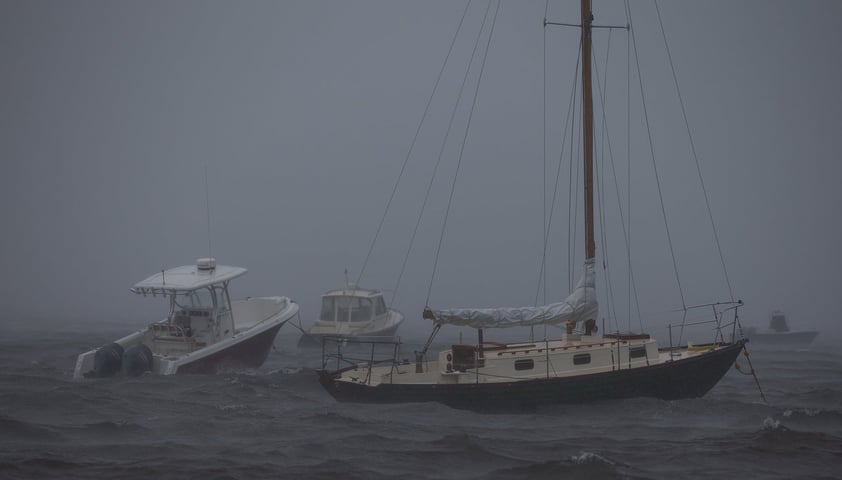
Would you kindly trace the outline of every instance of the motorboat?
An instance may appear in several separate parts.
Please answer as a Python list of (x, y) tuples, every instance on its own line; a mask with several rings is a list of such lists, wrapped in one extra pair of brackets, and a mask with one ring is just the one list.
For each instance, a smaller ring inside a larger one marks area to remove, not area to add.
[(313, 346), (320, 346), (325, 338), (344, 340), (348, 339), (365, 340), (392, 340), (405, 317), (400, 311), (387, 307), (382, 291), (358, 287), (347, 280), (343, 288), (326, 292), (321, 297), (321, 311), (319, 317), (309, 329), (304, 330), (298, 344), (300, 347)]
[(758, 347), (778, 347), (805, 348), (809, 346), (820, 332), (813, 330), (800, 330), (794, 331), (790, 329), (786, 319), (786, 315), (780, 310), (775, 310), (770, 315), (768, 328), (747, 327), (743, 329), (743, 333), (747, 337)]
[(130, 292), (147, 297), (163, 297), (169, 300), (169, 311), (166, 317), (114, 342), (78, 355), (73, 378), (106, 377), (116, 375), (136, 376), (148, 372), (164, 375), (188, 373), (209, 374), (230, 370), (258, 368), (265, 362), (279, 329), (298, 313), (299, 305), (285, 296), (253, 297), (231, 302), (228, 283), (248, 272), (245, 268), (217, 264), (215, 258), (199, 258), (195, 264), (164, 270), (134, 285)]

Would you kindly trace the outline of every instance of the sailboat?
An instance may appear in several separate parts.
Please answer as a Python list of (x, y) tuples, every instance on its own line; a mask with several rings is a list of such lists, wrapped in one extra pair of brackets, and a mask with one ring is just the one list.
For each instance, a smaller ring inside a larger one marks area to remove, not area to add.
[[(374, 345), (370, 359), (346, 365), (341, 356), (328, 351), (318, 375), (322, 385), (337, 401), (381, 403), (410, 402), (439, 402), (453, 407), (481, 411), (518, 411), (545, 405), (599, 401), (635, 397), (652, 397), (669, 400), (699, 397), (711, 390), (734, 364), (747, 341), (736, 336), (740, 300), (713, 304), (715, 341), (711, 343), (660, 347), (656, 339), (646, 333), (606, 334), (597, 327), (598, 311), (595, 276), (596, 252), (594, 230), (594, 131), (591, 77), (591, 37), (593, 17), (590, 0), (581, 0), (582, 102), (583, 106), (585, 259), (583, 272), (573, 291), (562, 301), (538, 307), (437, 309), (425, 307), (422, 317), (433, 322), (433, 332), (423, 349), (417, 352), (413, 362), (395, 357), (391, 361), (374, 358)], [(560, 326), (566, 333), (561, 339), (507, 343), (484, 342), (484, 329), (542, 326)], [(425, 357), (435, 335), (445, 325), (476, 328), (477, 344), (453, 344), (430, 361)], [(732, 332), (727, 340), (723, 330), (729, 327)], [(726, 322), (725, 314), (733, 316), (733, 322)]]

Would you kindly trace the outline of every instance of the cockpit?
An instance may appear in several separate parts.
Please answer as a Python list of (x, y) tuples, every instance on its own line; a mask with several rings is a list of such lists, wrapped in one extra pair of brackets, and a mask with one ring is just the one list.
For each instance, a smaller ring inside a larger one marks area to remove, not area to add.
[(355, 323), (371, 321), (376, 315), (380, 315), (386, 313), (385, 303), (381, 295), (373, 298), (360, 297), (356, 296), (324, 296), (322, 299), (322, 307), (320, 316), (320, 320), (326, 322), (346, 322)]

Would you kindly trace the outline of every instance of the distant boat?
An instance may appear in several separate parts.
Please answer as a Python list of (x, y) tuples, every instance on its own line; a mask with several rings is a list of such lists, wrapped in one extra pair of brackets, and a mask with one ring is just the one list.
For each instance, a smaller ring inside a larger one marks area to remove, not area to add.
[(743, 329), (745, 336), (749, 338), (754, 346), (770, 346), (800, 348), (805, 348), (809, 346), (818, 335), (818, 331), (811, 330), (791, 331), (787, 322), (785, 314), (781, 310), (776, 310), (770, 315), (769, 326), (765, 329), (759, 329), (755, 327), (747, 327)]
[(74, 372), (74, 378), (93, 377), (105, 377), (116, 375), (136, 376), (148, 371), (163, 375), (182, 373), (215, 373), (221, 370), (259, 367), (265, 362), (279, 329), (298, 312), (298, 304), (283, 296), (249, 298), (232, 302), (229, 296), (229, 282), (247, 272), (245, 268), (217, 265), (214, 258), (200, 258), (196, 264), (170, 269), (154, 275), (134, 285), (131, 292), (145, 296), (169, 298), (169, 313), (165, 318), (115, 342), (79, 355)]
[(321, 346), (324, 338), (339, 340), (351, 339), (360, 340), (393, 340), (398, 328), (404, 319), (404, 315), (399, 310), (387, 308), (382, 292), (358, 287), (346, 280), (346, 286), (341, 289), (329, 291), (322, 295), (322, 305), (320, 315), (312, 327), (303, 333), (298, 343), (299, 347), (314, 346)]
[[(671, 400), (704, 396), (734, 364), (746, 341), (735, 336), (740, 301), (729, 301), (701, 306), (713, 313), (708, 322), (714, 334), (711, 343), (660, 347), (655, 339), (644, 333), (606, 334), (597, 330), (598, 308), (595, 283), (596, 252), (595, 247), (593, 129), (593, 111), (591, 81), (591, 31), (593, 18), (589, 0), (581, 0), (583, 110), (585, 261), (582, 276), (570, 295), (559, 302), (536, 307), (425, 309), (422, 317), (433, 322), (433, 331), (423, 350), (416, 352), (414, 362), (395, 357), (390, 359), (375, 358), (375, 344), (371, 348), (371, 359), (354, 362), (327, 348), (319, 376), (322, 386), (339, 401), (382, 403), (436, 401), (458, 408), (477, 410), (520, 410), (548, 404), (587, 402), (645, 396)], [(562, 339), (500, 343), (484, 341), (484, 329), (556, 325), (567, 330)], [(425, 354), (436, 333), (444, 324), (477, 329), (477, 344), (454, 344), (428, 361)]]

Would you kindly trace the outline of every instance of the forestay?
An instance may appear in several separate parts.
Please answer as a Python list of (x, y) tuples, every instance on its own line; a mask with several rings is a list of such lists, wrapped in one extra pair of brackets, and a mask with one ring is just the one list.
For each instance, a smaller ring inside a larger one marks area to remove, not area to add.
[(595, 287), (594, 260), (590, 259), (585, 264), (584, 272), (572, 293), (562, 302), (536, 307), (492, 308), (479, 309), (465, 308), (438, 310), (433, 310), (434, 321), (439, 324), (448, 324), (478, 328), (499, 328), (540, 325), (561, 325), (569, 321), (576, 322), (597, 318), (598, 308)]

